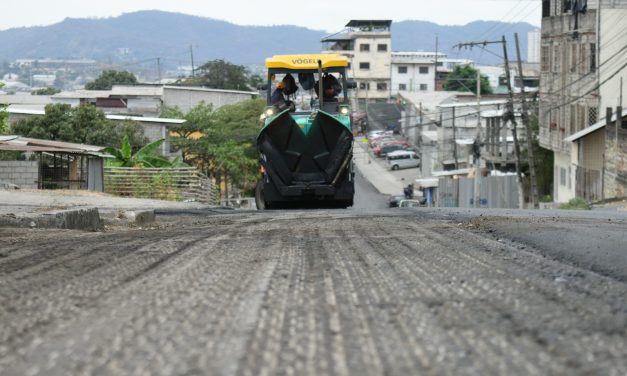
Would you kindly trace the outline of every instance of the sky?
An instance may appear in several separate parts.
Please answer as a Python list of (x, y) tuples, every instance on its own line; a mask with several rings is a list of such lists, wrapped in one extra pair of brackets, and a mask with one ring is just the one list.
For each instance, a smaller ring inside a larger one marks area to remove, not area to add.
[(269, 1), (257, 0), (228, 0), (222, 1), (206, 0), (2, 0), (0, 23), (0, 30), (25, 26), (38, 26), (54, 24), (66, 18), (104, 18), (140, 10), (159, 10), (176, 12), (228, 21), (240, 25), (275, 25), (286, 24), (303, 26), (308, 28), (330, 32), (341, 30), (349, 19), (390, 19), (394, 21), (413, 20), (423, 20), (445, 25), (461, 25), (478, 20), (499, 20), (507, 22), (526, 22), (539, 26), (540, 22), (541, 0), (535, 0), (308, 0)]

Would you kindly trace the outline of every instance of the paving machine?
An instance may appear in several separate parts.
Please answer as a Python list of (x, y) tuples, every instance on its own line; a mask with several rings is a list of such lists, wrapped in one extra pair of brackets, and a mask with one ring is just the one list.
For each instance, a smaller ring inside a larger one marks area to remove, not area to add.
[(279, 55), (266, 59), (267, 75), (267, 106), (261, 116), (262, 127), (257, 138), (257, 147), (260, 155), (261, 177), (256, 188), (256, 205), (260, 209), (311, 207), (334, 207), (345, 208), (353, 205), (354, 191), (354, 177), (352, 157), (353, 138), (350, 107), (347, 92), (356, 85), (347, 80), (346, 71), (349, 64), (347, 57), (333, 54), (315, 54), (311, 55)]

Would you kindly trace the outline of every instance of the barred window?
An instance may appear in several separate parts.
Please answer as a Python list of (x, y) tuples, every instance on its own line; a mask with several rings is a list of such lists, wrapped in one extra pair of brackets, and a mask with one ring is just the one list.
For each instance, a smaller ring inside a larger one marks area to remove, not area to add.
[(543, 72), (547, 72), (551, 69), (549, 64), (550, 60), (549, 52), (550, 50), (548, 46), (542, 46), (541, 49), (541, 71)]
[(588, 107), (588, 125), (592, 125), (597, 123), (598, 119), (597, 107)]

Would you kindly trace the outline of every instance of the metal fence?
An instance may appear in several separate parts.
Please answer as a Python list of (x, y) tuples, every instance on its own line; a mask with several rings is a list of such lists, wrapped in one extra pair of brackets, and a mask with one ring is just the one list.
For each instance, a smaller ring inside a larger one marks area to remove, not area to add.
[[(480, 191), (480, 206), (483, 208), (518, 208), (518, 186), (516, 176), (490, 176), (481, 178)], [(446, 178), (440, 178), (438, 188), (438, 206), (443, 207), (453, 207), (470, 208), (474, 207), (474, 178), (460, 178), (456, 179)]]
[(157, 199), (175, 201), (195, 201), (213, 205), (218, 205), (220, 198), (216, 188), (208, 178), (193, 167), (185, 168), (138, 168), (104, 167), (104, 184), (105, 192), (120, 196)]

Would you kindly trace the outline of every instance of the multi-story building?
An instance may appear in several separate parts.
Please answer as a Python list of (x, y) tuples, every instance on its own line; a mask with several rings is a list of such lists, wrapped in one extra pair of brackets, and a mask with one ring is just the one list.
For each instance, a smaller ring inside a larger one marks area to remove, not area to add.
[(627, 27), (627, 0), (599, 0), (595, 1), (573, 0), (543, 0), (541, 40), (540, 125), (540, 146), (554, 151), (554, 201), (563, 202), (575, 197), (583, 197), (592, 200), (603, 198), (604, 160), (612, 157), (612, 151), (606, 149), (605, 136), (600, 130), (603, 125), (604, 107), (616, 106), (620, 97), (620, 78), (627, 60), (625, 48), (625, 31)]
[(338, 53), (348, 57), (350, 62), (348, 73), (349, 78), (356, 81), (357, 87), (354, 94), (357, 108), (363, 109), (368, 102), (385, 102), (390, 98), (391, 92), (391, 20), (352, 20), (347, 24), (344, 32), (322, 39), (326, 52)]
[(448, 56), (444, 53), (426, 52), (393, 52), (391, 61), (392, 67), (391, 75), (392, 89), (392, 94), (402, 91), (407, 91), (411, 92), (420, 91), (435, 91), (436, 63), (441, 66), (443, 60)]
[(527, 48), (528, 49), (527, 54), (527, 63), (540, 63), (540, 53), (541, 33), (539, 29), (527, 32), (528, 43)]
[(571, 160), (571, 143), (564, 140), (569, 136), (597, 122), (599, 102), (597, 67), (597, 10), (592, 1), (585, 11), (577, 5), (580, 1), (543, 0), (542, 7), (540, 103), (540, 146), (554, 151), (554, 201), (564, 202), (576, 196), (576, 171)]

